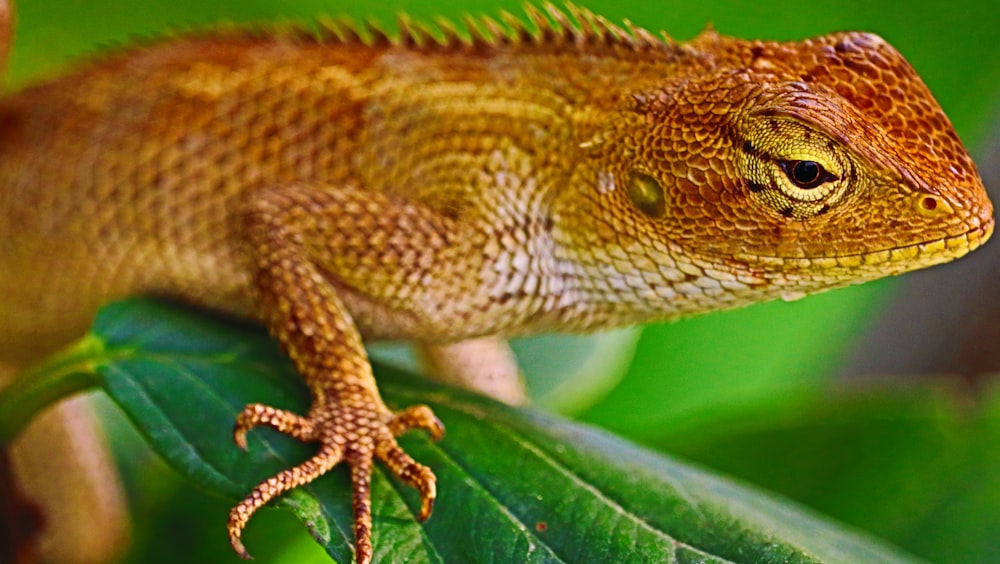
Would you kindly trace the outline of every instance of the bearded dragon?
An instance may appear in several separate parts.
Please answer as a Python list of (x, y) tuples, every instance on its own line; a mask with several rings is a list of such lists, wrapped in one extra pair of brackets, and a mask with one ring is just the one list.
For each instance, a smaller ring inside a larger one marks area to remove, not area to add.
[(938, 104), (905, 59), (879, 36), (841, 33), (795, 42), (746, 41), (707, 31), (683, 45), (630, 24), (618, 26), (580, 7), (526, 7), (526, 18), (477, 18), (429, 31), (404, 19), (398, 36), (328, 21), (315, 30), (219, 30), (182, 34), (108, 55), (65, 75), (6, 96), (0, 107), (0, 359), (22, 366), (82, 334), (100, 304), (133, 294), (162, 295), (264, 323), (291, 358), (313, 395), (306, 415), (271, 408), (264, 398), (235, 415), (235, 443), (261, 424), (318, 446), (315, 457), (262, 482), (229, 514), (228, 531), (235, 552), (248, 557), (240, 533), (254, 512), (271, 499), (344, 463), (351, 468), (357, 562), (371, 561), (370, 475), (376, 460), (421, 494), (420, 520), (429, 517), (436, 494), (434, 472), (406, 455), (394, 437), (416, 427), (440, 439), (444, 428), (426, 405), (391, 412), (380, 398), (363, 343), (383, 339), (408, 339), (424, 345), (436, 371), (473, 381), (479, 353), (495, 359), (497, 374), (517, 374), (503, 339), (547, 331), (575, 332), (675, 318), (780, 298), (789, 299), (950, 261), (980, 246), (993, 231), (993, 211), (975, 166)]

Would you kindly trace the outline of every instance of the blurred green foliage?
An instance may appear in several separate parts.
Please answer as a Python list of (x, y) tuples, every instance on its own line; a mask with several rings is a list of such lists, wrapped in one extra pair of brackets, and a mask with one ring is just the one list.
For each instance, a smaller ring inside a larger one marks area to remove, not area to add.
[[(995, 534), (1000, 528), (1000, 454), (1000, 407), (995, 394), (972, 404), (940, 387), (831, 391), (830, 373), (893, 284), (885, 282), (839, 291), (792, 304), (777, 303), (648, 328), (640, 339), (636, 359), (622, 383), (581, 418), (756, 482), (886, 538), (915, 553), (934, 560), (960, 562), (1000, 560)], [(790, 39), (852, 28), (880, 33), (905, 54), (930, 87), (974, 153), (982, 149), (1000, 101), (1000, 43), (994, 38), (1000, 19), (1000, 2), (969, 0), (943, 3), (926, 0), (903, 3), (875, 0), (792, 2), (779, 0), (682, 2), (678, 1), (594, 0), (581, 3), (617, 22), (626, 17), (647, 28), (664, 29), (678, 39), (690, 38), (709, 23), (723, 33), (749, 38)], [(11, 83), (16, 84), (64, 69), (69, 58), (177, 27), (222, 20), (253, 21), (341, 14), (390, 22), (401, 9), (423, 18), (521, 9), (519, 0), (412, 1), (298, 0), (27, 0), (18, 5), (20, 23), (10, 69)], [(201, 495), (182, 484), (143, 450), (131, 431), (112, 416), (112, 426), (140, 519), (131, 561), (232, 561), (222, 526), (229, 502)], [(247, 530), (254, 537), (269, 536), (272, 542), (257, 540), (257, 556), (267, 561), (296, 561), (321, 553), (292, 519), (268, 511)]]

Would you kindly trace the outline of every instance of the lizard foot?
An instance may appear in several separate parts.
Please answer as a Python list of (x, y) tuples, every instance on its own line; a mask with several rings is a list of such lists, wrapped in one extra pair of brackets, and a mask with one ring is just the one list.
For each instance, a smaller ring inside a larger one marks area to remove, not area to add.
[(441, 439), (444, 427), (428, 406), (414, 406), (395, 414), (380, 406), (314, 406), (307, 417), (260, 404), (249, 404), (238, 416), (234, 430), (234, 440), (240, 448), (247, 449), (246, 433), (257, 425), (267, 426), (305, 442), (319, 442), (319, 452), (310, 459), (260, 483), (229, 513), (228, 530), (233, 549), (243, 558), (251, 558), (240, 539), (243, 528), (256, 510), (281, 493), (310, 482), (343, 461), (350, 465), (352, 481), (356, 560), (360, 564), (370, 563), (373, 553), (371, 534), (370, 482), (374, 459), (381, 460), (392, 473), (420, 492), (421, 508), (417, 518), (422, 521), (430, 515), (436, 495), (436, 477), (430, 469), (416, 462), (398, 446), (395, 437), (413, 428), (424, 429), (435, 440)]

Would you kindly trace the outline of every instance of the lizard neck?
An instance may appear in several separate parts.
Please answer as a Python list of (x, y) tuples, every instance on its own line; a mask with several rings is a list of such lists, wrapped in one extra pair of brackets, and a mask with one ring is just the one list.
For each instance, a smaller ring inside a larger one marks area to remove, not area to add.
[[(635, 205), (628, 193), (627, 179), (629, 174), (606, 148), (613, 147), (616, 153), (629, 142), (616, 134), (637, 127), (633, 122), (644, 118), (625, 107), (605, 114), (602, 123), (580, 123), (576, 129), (584, 134), (576, 159), (578, 163), (563, 186), (553, 194), (551, 205), (552, 227), (550, 234), (554, 268), (564, 293), (558, 307), (549, 313), (546, 323), (567, 330), (581, 331), (670, 319), (745, 305), (761, 299), (762, 291), (780, 282), (764, 278), (761, 270), (753, 264), (694, 248), (689, 240), (650, 237), (639, 227)], [(672, 187), (664, 186), (665, 197), (670, 200)]]

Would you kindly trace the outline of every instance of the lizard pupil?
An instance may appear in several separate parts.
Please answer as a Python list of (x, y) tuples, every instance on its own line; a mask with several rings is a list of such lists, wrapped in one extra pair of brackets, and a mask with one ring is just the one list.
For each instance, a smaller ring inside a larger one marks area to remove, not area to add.
[(805, 189), (814, 188), (824, 181), (823, 167), (815, 161), (795, 161), (791, 163), (791, 167), (786, 167), (786, 171), (790, 170), (788, 175), (791, 181), (795, 183), (798, 187)]

